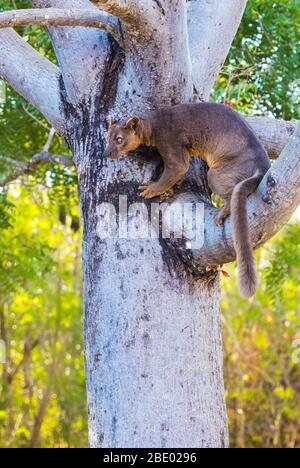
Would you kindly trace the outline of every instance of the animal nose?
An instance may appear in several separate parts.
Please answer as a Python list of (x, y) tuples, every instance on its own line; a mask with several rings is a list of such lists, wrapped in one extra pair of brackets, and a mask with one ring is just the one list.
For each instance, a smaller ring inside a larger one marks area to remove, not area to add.
[(110, 148), (106, 148), (103, 155), (105, 156), (103, 157), (107, 159), (111, 156), (112, 150), (111, 152)]

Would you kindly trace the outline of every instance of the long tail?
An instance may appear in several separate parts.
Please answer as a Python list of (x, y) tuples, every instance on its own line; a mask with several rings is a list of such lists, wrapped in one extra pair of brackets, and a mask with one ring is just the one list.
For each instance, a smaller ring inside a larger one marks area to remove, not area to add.
[(234, 189), (231, 200), (231, 212), (233, 228), (233, 233), (234, 247), (237, 255), (238, 267), (238, 280), (239, 290), (241, 294), (247, 297), (251, 297), (255, 294), (258, 284), (255, 261), (253, 255), (253, 249), (249, 233), (249, 228), (246, 204), (248, 196), (256, 190), (264, 175), (259, 171), (257, 171), (254, 176), (239, 183)]

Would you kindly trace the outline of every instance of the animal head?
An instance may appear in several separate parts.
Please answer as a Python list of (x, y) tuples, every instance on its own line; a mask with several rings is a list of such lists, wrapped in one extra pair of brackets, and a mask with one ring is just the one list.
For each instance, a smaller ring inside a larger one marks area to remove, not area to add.
[(109, 121), (109, 126), (107, 138), (107, 143), (106, 148), (104, 153), (104, 157), (111, 160), (118, 159), (120, 156), (136, 149), (142, 144), (141, 135), (141, 120), (137, 117), (131, 117), (125, 124)]

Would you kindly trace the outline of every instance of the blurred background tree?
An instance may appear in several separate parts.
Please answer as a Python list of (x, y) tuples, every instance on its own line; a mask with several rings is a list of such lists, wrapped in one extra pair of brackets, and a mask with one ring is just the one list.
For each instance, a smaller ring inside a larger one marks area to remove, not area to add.
[[(7, 342), (7, 365), (0, 365), (0, 447), (85, 447), (87, 443), (87, 421), (82, 344), (81, 265), (81, 235), (75, 170), (51, 164), (0, 190), (0, 338)], [(297, 217), (275, 239), (257, 253), (261, 284), (256, 298), (250, 302), (241, 298), (236, 290), (235, 267), (227, 268), (230, 277), (223, 277), (223, 311), (226, 383), (232, 447), (300, 447), (300, 365), (293, 362), (293, 343), (300, 338), (300, 291), (299, 280), (300, 258), (300, 225)], [(229, 56), (215, 86), (212, 100), (225, 103), (246, 114), (271, 115), (288, 119), (299, 118), (300, 82), (299, 76), (300, 56), (300, 0), (249, 0), (246, 12)], [(42, 116), (11, 89), (6, 86), (6, 100), (0, 107), (0, 180), (14, 170), (18, 162), (23, 162), (47, 146), (53, 153), (68, 154), (67, 144), (53, 133)], [(44, 55), (55, 61), (50, 40), (43, 29), (34, 26), (19, 29), (19, 33)], [(32, 2), (25, 0), (0, 0), (0, 10), (29, 7)]]
[(83, 329), (82, 325), (80, 231), (70, 227), (71, 217), (67, 216), (64, 224), (60, 221), (59, 210), (44, 190), (34, 191), (21, 186), (13, 186), (1, 202), (0, 253), (0, 323), (1, 337), (7, 344), (7, 365), (1, 366), (0, 423), (0, 447), (49, 447), (53, 446), (66, 447), (73, 446), (78, 447), (86, 445), (86, 406), (82, 344)]

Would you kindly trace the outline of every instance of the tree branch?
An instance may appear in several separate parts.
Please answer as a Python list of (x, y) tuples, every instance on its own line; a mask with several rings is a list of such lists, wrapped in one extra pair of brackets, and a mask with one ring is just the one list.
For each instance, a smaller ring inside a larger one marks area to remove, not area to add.
[(39, 344), (39, 339), (35, 339), (31, 344), (25, 343), (24, 346), (24, 353), (22, 358), (16, 366), (12, 369), (11, 370), (8, 375), (9, 380), (9, 384), (11, 385), (18, 372), (23, 365), (29, 358), (32, 352)]
[[(4, 178), (5, 179), (0, 180), (0, 187), (4, 187), (15, 180), (24, 175), (27, 175), (32, 173), (36, 170), (39, 165), (51, 163), (60, 164), (69, 167), (74, 166), (74, 162), (72, 156), (55, 154), (47, 152), (44, 152), (35, 154), (29, 161), (25, 163), (19, 163), (17, 164), (19, 168), (15, 171)], [(9, 160), (9, 158), (5, 158), (1, 157), (0, 160)]]
[(98, 28), (102, 29), (109, 33), (120, 43), (122, 43), (122, 38), (120, 33), (120, 29), (118, 19), (108, 13), (100, 11), (97, 9), (70, 9), (48, 8), (42, 9), (22, 9), (14, 11), (8, 11), (0, 13), (0, 28), (4, 28), (29, 25), (54, 26), (80, 26)]
[(14, 160), (8, 157), (2, 156), (0, 154), (0, 162), (13, 166), (21, 168), (22, 166), (23, 168), (24, 163), (20, 161)]
[(295, 131), (297, 127), (298, 123), (297, 121), (287, 121), (266, 117), (245, 117), (246, 120), (260, 140), (268, 153), (271, 159), (277, 159), (285, 147), (288, 143)]
[(190, 49), (193, 73), (195, 92), (195, 98), (207, 100), (219, 72), (226, 58), (241, 21), (242, 16), (244, 12), (247, 0), (228, 0), (224, 1), (216, 0), (188, 0), (188, 22)]
[(56, 132), (54, 128), (50, 129), (47, 140), (43, 148), (43, 153), (49, 153), (50, 147), (51, 145)]
[[(278, 159), (266, 175), (255, 194), (251, 195), (248, 200), (249, 229), (253, 244), (255, 248), (262, 245), (277, 233), (287, 222), (300, 204), (300, 124), (298, 124), (296, 131), (288, 144), (284, 149)], [(216, 226), (214, 220), (217, 209), (205, 201), (205, 240), (202, 248), (193, 250), (187, 250), (185, 242), (176, 240), (169, 240), (170, 245), (176, 250), (178, 255), (194, 274), (204, 274), (211, 270), (216, 271), (221, 265), (233, 261), (236, 257), (234, 249), (231, 222), (230, 217), (223, 227)], [(184, 193), (179, 196), (175, 201), (182, 203), (190, 202), (195, 203), (204, 203), (197, 195)]]
[(59, 69), (48, 60), (36, 51), (19, 36), (16, 32), (11, 29), (0, 30), (0, 77), (7, 81), (18, 92), (34, 106), (43, 113), (46, 118), (59, 133), (64, 134), (64, 114), (61, 108), (61, 101), (59, 83), (60, 76)]
[(118, 17), (124, 21), (131, 23), (136, 21), (141, 13), (139, 10), (138, 6), (135, 1), (129, 0), (91, 0), (93, 4), (97, 6), (97, 7)]
[[(78, 103), (90, 98), (94, 93), (98, 93), (102, 86), (109, 56), (111, 52), (111, 41), (107, 33), (99, 29), (80, 27), (51, 27), (48, 28), (51, 36), (62, 73), (64, 85), (69, 102), (76, 106)], [(50, 7), (60, 9), (72, 9), (76, 4), (76, 8), (88, 10), (96, 14), (99, 10), (88, 0), (63, 0), (33, 0), (33, 5), (42, 8)]]
[(29, 110), (27, 106), (23, 102), (22, 106), (25, 113), (33, 120), (45, 129), (49, 131), (51, 130), (51, 127), (50, 127), (39, 119), (32, 113)]
[[(168, 7), (164, 4), (164, 0), (92, 0), (92, 3), (102, 10), (112, 14), (121, 20), (124, 33), (124, 42), (127, 46), (133, 39), (135, 43), (139, 41), (147, 42), (153, 38), (153, 32), (162, 32), (162, 26), (174, 5), (170, 4)], [(180, 6), (177, 10), (179, 15)]]

